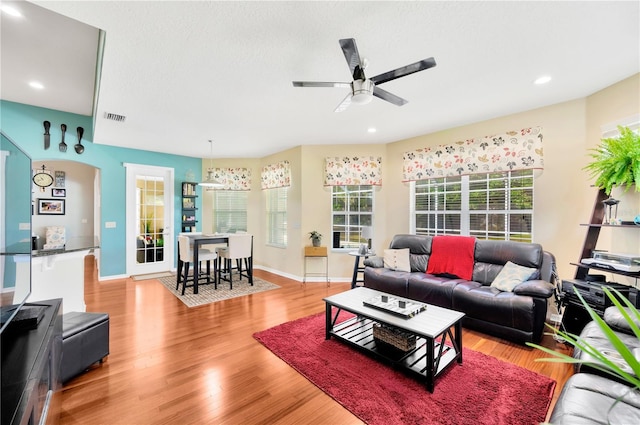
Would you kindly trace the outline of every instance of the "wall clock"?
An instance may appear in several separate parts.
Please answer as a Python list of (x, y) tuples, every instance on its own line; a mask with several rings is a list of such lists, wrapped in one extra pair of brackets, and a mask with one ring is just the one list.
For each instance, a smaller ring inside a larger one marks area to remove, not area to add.
[(34, 175), (32, 179), (35, 184), (39, 187), (42, 192), (44, 192), (45, 188), (50, 186), (54, 183), (54, 179), (48, 170), (46, 170), (44, 164), (41, 170), (37, 171)]

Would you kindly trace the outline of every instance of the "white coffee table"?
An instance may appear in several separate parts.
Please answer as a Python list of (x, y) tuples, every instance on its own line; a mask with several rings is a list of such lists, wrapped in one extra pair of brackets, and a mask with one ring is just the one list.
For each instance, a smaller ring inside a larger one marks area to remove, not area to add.
[[(394, 366), (408, 370), (425, 380), (428, 391), (433, 392), (435, 378), (453, 362), (462, 363), (462, 328), (461, 323), (464, 313), (428, 304), (426, 310), (410, 318), (406, 318), (375, 308), (365, 306), (363, 303), (375, 297), (384, 295), (409, 302), (415, 303), (415, 301), (363, 287), (359, 287), (354, 289), (325, 298), (326, 312), (326, 339), (334, 338), (366, 352), (381, 360), (390, 362)], [(416, 348), (407, 352), (392, 353), (377, 344), (373, 336), (373, 327), (375, 323), (391, 326), (413, 334), (417, 337)], [(340, 323), (336, 323), (339, 313), (343, 310), (350, 312), (357, 316)]]

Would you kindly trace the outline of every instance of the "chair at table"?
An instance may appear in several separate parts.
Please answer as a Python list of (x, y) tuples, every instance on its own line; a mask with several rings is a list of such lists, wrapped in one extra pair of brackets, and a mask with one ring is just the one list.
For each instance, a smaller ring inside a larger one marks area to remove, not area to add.
[(203, 232), (182, 232), (178, 234), (177, 247), (177, 251), (178, 257), (177, 262), (176, 285), (176, 290), (177, 290), (181, 281), (183, 273), (182, 271), (184, 264), (181, 258), (180, 251), (179, 236), (197, 235), (201, 235)]
[[(216, 249), (221, 264), (218, 265), (218, 281), (223, 280), (227, 280), (230, 284), (232, 290), (233, 276), (233, 260), (237, 261), (235, 269), (238, 271), (239, 278), (246, 277), (253, 287), (253, 261), (252, 257), (253, 245), (253, 235), (244, 233), (229, 234), (227, 247), (220, 247)], [(224, 267), (224, 276), (222, 271)], [(243, 261), (244, 263), (244, 271), (243, 268)]]
[[(194, 274), (189, 277), (189, 270), (190, 266), (194, 261), (193, 244), (188, 236), (182, 235), (178, 235), (179, 266), (176, 290), (178, 290), (181, 282), (182, 284), (182, 295), (184, 295), (187, 286), (193, 286), (194, 280)], [(200, 263), (206, 260), (206, 275), (200, 275), (199, 280), (206, 280), (207, 283), (211, 283), (211, 262), (213, 261), (214, 265), (213, 274), (213, 278), (214, 288), (217, 289), (217, 274), (216, 269), (217, 257), (217, 253), (209, 250), (200, 248), (198, 252), (198, 259)], [(201, 266), (198, 264), (193, 264), (194, 268)]]

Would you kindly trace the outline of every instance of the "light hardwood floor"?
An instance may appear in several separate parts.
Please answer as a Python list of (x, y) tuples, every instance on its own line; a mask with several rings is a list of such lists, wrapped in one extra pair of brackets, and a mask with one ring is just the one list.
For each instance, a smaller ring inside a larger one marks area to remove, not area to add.
[[(295, 319), (324, 311), (323, 297), (350, 289), (348, 283), (332, 283), (329, 288), (323, 283), (301, 283), (256, 269), (256, 275), (279, 285), (281, 289), (189, 309), (173, 296), (157, 280), (135, 281), (128, 279), (98, 282), (93, 257), (87, 257), (85, 282), (87, 311), (106, 312), (110, 315), (110, 354), (105, 362), (69, 382), (55, 395), (54, 412), (61, 424), (272, 424), (358, 424), (362, 422), (252, 338), (253, 333)], [(533, 361), (546, 355), (536, 350), (465, 329), (463, 336), (464, 346), (551, 377), (558, 382), (552, 404), (572, 370), (569, 365)], [(545, 335), (543, 345), (568, 352), (566, 347)]]

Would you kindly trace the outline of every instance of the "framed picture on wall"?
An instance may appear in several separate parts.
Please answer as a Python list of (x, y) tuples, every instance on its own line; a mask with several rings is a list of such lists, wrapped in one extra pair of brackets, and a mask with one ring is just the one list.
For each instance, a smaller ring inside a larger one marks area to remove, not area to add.
[(63, 171), (55, 171), (55, 186), (60, 187), (65, 187), (65, 172)]
[(65, 199), (37, 199), (37, 210), (39, 215), (65, 215)]
[(66, 189), (54, 188), (51, 189), (52, 193), (52, 197), (66, 197)]

